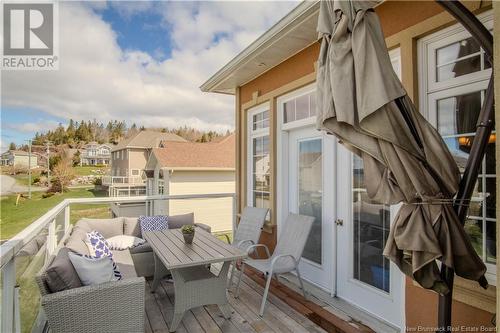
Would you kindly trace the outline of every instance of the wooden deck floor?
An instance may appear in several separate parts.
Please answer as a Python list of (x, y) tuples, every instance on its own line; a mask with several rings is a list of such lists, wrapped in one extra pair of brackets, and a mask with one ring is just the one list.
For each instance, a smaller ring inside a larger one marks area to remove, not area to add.
[[(324, 330), (286, 304), (275, 296), (270, 293), (264, 317), (258, 315), (263, 289), (260, 285), (247, 277), (242, 280), (240, 288), (240, 297), (236, 300), (230, 291), (229, 300), (233, 313), (230, 320), (225, 320), (216, 305), (212, 305), (196, 308), (186, 313), (177, 331), (181, 333), (216, 332), (259, 332), (314, 333), (325, 332)], [(146, 317), (145, 332), (167, 332), (173, 313), (174, 291), (172, 283), (166, 281), (162, 281), (156, 292), (151, 294), (150, 288), (153, 281), (146, 281)]]

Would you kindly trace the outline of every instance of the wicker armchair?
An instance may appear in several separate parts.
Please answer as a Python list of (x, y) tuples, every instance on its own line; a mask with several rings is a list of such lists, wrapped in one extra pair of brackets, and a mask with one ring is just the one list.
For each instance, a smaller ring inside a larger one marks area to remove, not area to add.
[(98, 285), (86, 286), (54, 293), (49, 293), (45, 283), (46, 277), (44, 270), (35, 278), (41, 292), (41, 305), (47, 318), (52, 333), (60, 333), (113, 332), (119, 333), (128, 332), (132, 333), (139, 332), (144, 332), (145, 300), (145, 279), (141, 277), (128, 278), (123, 280), (103, 283)]

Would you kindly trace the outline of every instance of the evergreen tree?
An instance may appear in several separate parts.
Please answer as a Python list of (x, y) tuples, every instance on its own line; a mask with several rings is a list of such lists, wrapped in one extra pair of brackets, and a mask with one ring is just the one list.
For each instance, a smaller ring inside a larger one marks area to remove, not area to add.
[(12, 141), (9, 145), (9, 150), (16, 150), (17, 148), (16, 144), (13, 142)]

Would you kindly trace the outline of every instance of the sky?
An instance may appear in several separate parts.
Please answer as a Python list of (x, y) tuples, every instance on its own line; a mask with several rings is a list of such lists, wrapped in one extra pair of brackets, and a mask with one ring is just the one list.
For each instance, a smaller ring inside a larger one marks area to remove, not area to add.
[(149, 127), (174, 127), (186, 125), (205, 130), (225, 131), (234, 129), (234, 97), (210, 93), (203, 93), (198, 89), (201, 84), (297, 5), (297, 1), (215, 1), (193, 2), (187, 1), (163, 2), (137, 1), (85, 2), (70, 1), (59, 3), (60, 62), (58, 71), (1, 71), (1, 126), (0, 147), (3, 152), (10, 142), (21, 144), (36, 133), (54, 129), (60, 123), (66, 125), (70, 118), (77, 120), (95, 120), (106, 123), (115, 119)]

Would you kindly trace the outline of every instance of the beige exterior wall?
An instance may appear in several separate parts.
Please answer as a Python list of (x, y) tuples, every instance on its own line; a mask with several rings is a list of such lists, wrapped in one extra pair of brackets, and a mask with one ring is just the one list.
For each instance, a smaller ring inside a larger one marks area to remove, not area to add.
[[(276, 174), (280, 171), (276, 169), (276, 121), (277, 105), (276, 101), (278, 97), (315, 81), (315, 64), (319, 50), (319, 44), (315, 43), (255, 79), (236, 89), (236, 113), (237, 167), (236, 174), (239, 212), (246, 204), (247, 186), (246, 182), (247, 166), (247, 113), (250, 108), (266, 102), (270, 104), (271, 204), (272, 209), (270, 222), (266, 227), (261, 239), (261, 243), (266, 243), (270, 248), (274, 247), (276, 240), (276, 230), (272, 212), (276, 210)], [(418, 107), (417, 43), (418, 39), (454, 23), (452, 17), (433, 1), (386, 1), (376, 9), (383, 27), (389, 49), (399, 47), (401, 51), (402, 81), (409, 95)], [(452, 320), (454, 325), (481, 326), (490, 327), (496, 301), (496, 288), (491, 286), (487, 291), (481, 290), (476, 284), (460, 279), (456, 279)], [(435, 326), (437, 322), (437, 295), (416, 286), (409, 279), (406, 284), (406, 325), (411, 326)], [(464, 1), (465, 6), (477, 13), (491, 8), (491, 1)], [(498, 41), (498, 22), (500, 15), (497, 7), (495, 17), (496, 37)], [(500, 85), (497, 74), (497, 93)], [(497, 124), (500, 119), (497, 112)], [(500, 66), (496, 65), (497, 72)]]
[[(26, 168), (29, 164), (29, 156), (20, 155), (16, 155), (14, 158), (14, 165), (17, 166), (26, 166)], [(31, 168), (33, 168), (37, 166), (37, 157), (36, 155), (32, 155), (31, 158)]]
[[(117, 176), (131, 176), (130, 171), (132, 169), (137, 169), (142, 170), (145, 168), (149, 155), (150, 149), (136, 148), (127, 148), (118, 151), (112, 152), (111, 165), (111, 169), (112, 175)], [(119, 156), (115, 155), (119, 154)]]
[(147, 163), (149, 157), (150, 149), (129, 148), (128, 151), (128, 175), (132, 177), (131, 171), (132, 169), (136, 169), (143, 170), (145, 167)]
[[(193, 194), (235, 193), (235, 175), (234, 171), (174, 171), (170, 173), (168, 189), (170, 195)], [(195, 216), (195, 221), (199, 223), (204, 223), (211, 226), (213, 232), (220, 232), (232, 230), (232, 198), (214, 198), (212, 199), (172, 200), (169, 205), (169, 215), (174, 215), (194, 212)]]

